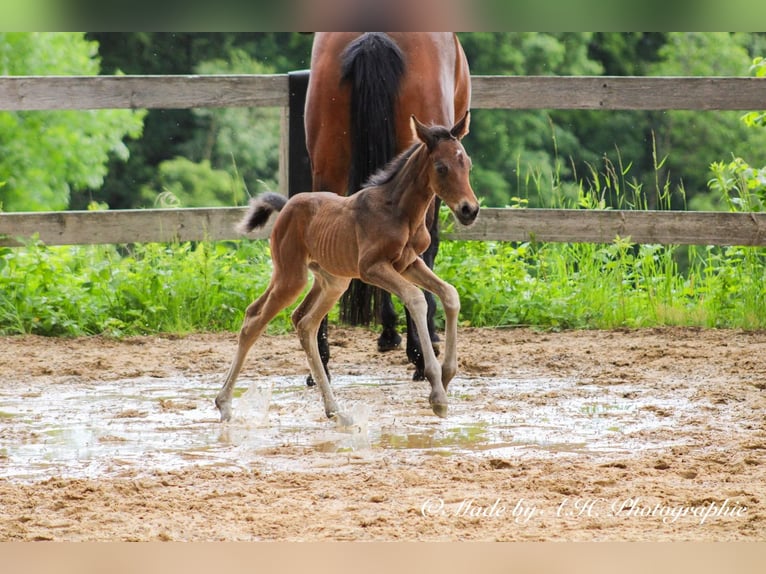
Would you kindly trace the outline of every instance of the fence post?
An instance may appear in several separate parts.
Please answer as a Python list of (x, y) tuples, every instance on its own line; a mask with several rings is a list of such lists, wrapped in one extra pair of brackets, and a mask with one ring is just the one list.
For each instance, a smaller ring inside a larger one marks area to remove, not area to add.
[(309, 77), (309, 70), (302, 70), (288, 73), (289, 99), (289, 140), (288, 195), (292, 196), (301, 192), (312, 191), (312, 177), (309, 158), (305, 143), (304, 110)]

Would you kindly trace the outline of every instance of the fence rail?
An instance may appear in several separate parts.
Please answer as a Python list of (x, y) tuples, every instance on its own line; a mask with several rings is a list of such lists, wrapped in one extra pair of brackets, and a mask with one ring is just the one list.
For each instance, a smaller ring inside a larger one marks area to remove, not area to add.
[[(280, 153), (280, 187), (285, 191), (287, 174), (289, 84), (287, 75), (223, 75), (215, 76), (178, 76), (0, 77), (0, 110), (20, 111), (75, 109), (236, 107), (269, 106), (282, 108), (282, 149)], [(710, 110), (747, 110), (766, 109), (766, 78), (710, 77), (552, 77), (473, 76), (472, 107), (482, 109), (663, 110), (668, 109)], [(607, 243), (619, 236), (641, 243), (766, 246), (766, 214), (654, 211), (608, 211), (532, 209), (484, 209), (475, 225), (467, 229), (456, 226), (445, 234), (449, 239)], [(243, 208), (215, 208), (36, 213), (0, 213), (0, 246), (15, 246), (37, 233), (46, 244), (92, 244), (237, 239), (232, 225), (242, 216)], [(253, 237), (267, 237), (268, 228)]]
[[(499, 109), (663, 110), (674, 109), (705, 110), (739, 110), (766, 109), (766, 78), (734, 77), (655, 77), (549, 76), (472, 76), (472, 107), (479, 109)], [(183, 76), (78, 76), (0, 77), (0, 110), (106, 109), (129, 108), (182, 109), (200, 107), (248, 107), (263, 106), (286, 107), (288, 103), (288, 75), (219, 75), (201, 76), (187, 75)]]
[[(484, 208), (474, 225), (466, 228), (456, 224), (443, 233), (444, 239), (475, 240), (610, 243), (617, 237), (629, 238), (633, 243), (766, 246), (766, 213), (742, 213), (647, 211), (528, 209)], [(244, 214), (245, 208), (194, 208), (190, 209), (168, 209), (0, 214), (0, 230), (13, 229), (13, 234), (0, 234), (0, 246), (17, 246), (23, 244), (25, 238), (38, 234), (40, 240), (49, 245), (136, 243), (242, 239), (233, 227)], [(268, 237), (270, 225), (248, 237), (259, 239)]]

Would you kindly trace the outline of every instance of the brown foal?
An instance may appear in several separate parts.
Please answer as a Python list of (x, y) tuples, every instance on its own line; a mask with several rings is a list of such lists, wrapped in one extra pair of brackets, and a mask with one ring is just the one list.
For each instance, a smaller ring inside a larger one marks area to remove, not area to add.
[[(456, 289), (436, 276), (419, 256), (429, 246), (430, 238), (425, 222), (427, 210), (435, 194), (447, 205), (461, 224), (470, 226), (478, 215), (479, 205), (469, 182), (471, 162), (460, 141), (469, 130), (469, 112), (451, 128), (423, 125), (412, 115), (411, 122), (415, 143), (369, 180), (365, 187), (354, 195), (343, 197), (327, 192), (297, 194), (289, 199), (273, 193), (263, 194), (254, 200), (240, 227), (245, 232), (265, 224), (272, 212), (279, 211), (270, 239), (274, 271), (266, 291), (248, 307), (239, 336), (238, 347), (224, 384), (215, 401), (223, 421), (230, 420), (234, 385), (248, 351), (275, 315), (295, 301), (304, 289), (310, 269), (315, 279), (310, 291), (291, 316), (307, 358), (311, 373), (321, 392), (328, 418), (342, 417), (318, 353), (317, 334), (320, 323), (346, 289), (352, 278), (358, 278), (398, 296), (410, 312), (424, 348), (425, 374), (431, 386), (429, 401), (435, 414), (442, 417), (447, 415), (447, 386), (457, 371), (456, 338), (460, 301)], [(445, 351), (442, 365), (438, 362), (428, 335), (425, 298), (420, 288), (430, 291), (441, 299), (445, 314)]]

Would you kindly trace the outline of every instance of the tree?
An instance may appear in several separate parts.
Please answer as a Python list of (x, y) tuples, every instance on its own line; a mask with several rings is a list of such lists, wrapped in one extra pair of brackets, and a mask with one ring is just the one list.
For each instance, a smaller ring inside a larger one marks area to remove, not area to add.
[[(707, 192), (708, 169), (711, 164), (726, 155), (744, 158), (751, 164), (766, 165), (766, 133), (762, 130), (749, 130), (740, 120), (741, 112), (706, 112), (673, 110), (663, 115), (659, 151), (668, 157), (665, 167), (675, 185), (682, 181), (691, 207), (708, 208), (710, 203)], [(753, 44), (752, 34), (716, 32), (669, 33), (668, 41), (659, 51), (661, 60), (650, 67), (651, 74), (687, 76), (696, 75), (721, 76), (742, 76), (748, 74), (748, 66), (751, 59), (748, 48)]]
[[(222, 137), (249, 139), (260, 133), (258, 123), (264, 113), (274, 115), (274, 110), (256, 109), (232, 109), (219, 114), (217, 110), (154, 110), (146, 116), (144, 134), (141, 140), (129, 142), (130, 157), (127, 163), (113, 161), (101, 194), (112, 208), (128, 208), (146, 205), (147, 195), (154, 197), (165, 190), (177, 189), (180, 162), (173, 168), (159, 169), (163, 163), (183, 157), (192, 162), (210, 159), (210, 168), (231, 170), (233, 160), (217, 143), (211, 147), (208, 143), (220, 133)], [(98, 41), (103, 62), (103, 73), (110, 74), (120, 70), (128, 74), (164, 74), (223, 73), (232, 68), (220, 65), (215, 68), (202, 68), (204, 62), (222, 62), (232, 56), (245, 55), (253, 61), (251, 67), (241, 69), (242, 73), (283, 73), (308, 67), (312, 37), (302, 33), (91, 33), (87, 36)], [(254, 179), (249, 171), (251, 161), (240, 155), (236, 157), (236, 167), (240, 172), (239, 187), (243, 178), (251, 188), (256, 179), (269, 180), (272, 176), (260, 166)], [(273, 163), (273, 138), (260, 140), (268, 149), (266, 163)], [(229, 205), (233, 197), (230, 193), (222, 196), (222, 191), (215, 196)], [(89, 200), (87, 196), (74, 197), (77, 206), (86, 205)], [(214, 173), (211, 181), (223, 182), (226, 178)], [(261, 66), (258, 72), (247, 72), (257, 64)], [(248, 144), (242, 152), (252, 151), (254, 147)], [(214, 127), (214, 121), (222, 122), (220, 130)], [(262, 163), (264, 159), (259, 154), (254, 160)], [(238, 132), (227, 131), (235, 125)], [(190, 200), (179, 197), (182, 202)]]
[[(191, 138), (178, 148), (180, 156), (160, 162), (155, 173), (147, 184), (142, 187), (142, 196), (150, 205), (156, 203), (158, 197), (166, 198), (169, 191), (183, 207), (242, 205), (247, 201), (246, 192), (261, 184), (270, 189), (277, 189), (278, 183), (280, 136), (280, 116), (278, 108), (250, 108), (193, 109), (194, 128)], [(273, 74), (272, 69), (254, 61), (244, 50), (232, 48), (227, 58), (210, 60), (199, 64), (194, 71), (199, 74)]]
[[(472, 129), (466, 140), (466, 146), (474, 161), (474, 172), (472, 179), (477, 194), (490, 206), (502, 206), (514, 203), (514, 198), (521, 198), (533, 205), (546, 202), (554, 185), (554, 181), (572, 176), (569, 166), (562, 158), (578, 155), (581, 147), (574, 133), (565, 124), (553, 122), (551, 111), (477, 110), (472, 114)], [(469, 33), (460, 35), (473, 74), (542, 75), (599, 75), (603, 67), (587, 55), (592, 33)]]
[[(129, 152), (122, 138), (141, 136), (143, 112), (126, 110), (99, 110), (95, 111), (58, 111), (0, 112), (0, 180), (5, 184), (0, 190), (0, 202), (6, 211), (67, 209), (72, 189), (95, 189), (101, 188), (110, 156), (126, 160)], [(82, 33), (0, 33), (0, 75), (95, 75), (100, 70), (96, 43), (86, 40)]]

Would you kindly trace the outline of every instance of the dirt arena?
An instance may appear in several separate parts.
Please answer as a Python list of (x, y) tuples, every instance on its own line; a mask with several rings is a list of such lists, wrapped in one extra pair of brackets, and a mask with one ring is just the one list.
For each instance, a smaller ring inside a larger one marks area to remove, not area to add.
[(766, 333), (687, 329), (546, 333), (525, 330), (462, 329), (459, 334), (460, 373), (450, 387), (450, 415), (438, 420), (427, 406), (427, 383), (413, 383), (402, 353), (377, 354), (371, 332), (337, 328), (331, 330), (334, 384), (338, 401), (354, 416), (354, 428), (337, 428), (323, 417), (318, 391), (304, 387), (305, 360), (294, 335), (263, 337), (250, 354), (234, 404), (234, 421), (222, 426), (212, 404), (235, 347), (235, 335), (216, 334), (170, 337), (54, 339), (23, 337), (0, 338), (0, 541), (433, 540), (705, 541), (766, 540)]

